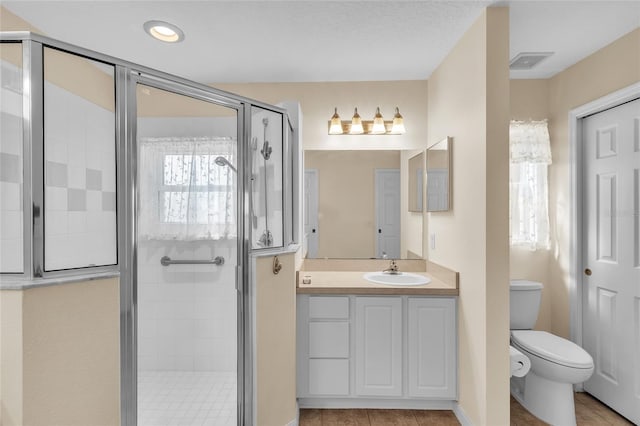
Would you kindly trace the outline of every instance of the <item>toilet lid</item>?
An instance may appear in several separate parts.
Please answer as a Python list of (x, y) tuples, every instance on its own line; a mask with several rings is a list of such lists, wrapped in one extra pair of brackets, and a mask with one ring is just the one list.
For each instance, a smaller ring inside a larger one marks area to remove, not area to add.
[(531, 353), (539, 357), (558, 364), (570, 367), (587, 369), (593, 367), (593, 359), (583, 348), (568, 340), (543, 331), (527, 330), (513, 330), (511, 333), (512, 339), (516, 344)]
[(544, 286), (539, 282), (534, 281), (519, 279), (510, 280), (510, 291), (529, 290), (541, 290)]

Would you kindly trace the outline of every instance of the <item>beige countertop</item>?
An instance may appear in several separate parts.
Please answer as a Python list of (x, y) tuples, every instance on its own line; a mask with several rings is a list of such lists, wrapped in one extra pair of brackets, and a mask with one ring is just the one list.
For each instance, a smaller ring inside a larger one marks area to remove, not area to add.
[[(447, 283), (426, 272), (411, 272), (416, 274), (431, 278), (431, 283), (417, 286), (402, 286), (378, 284), (369, 281), (364, 278), (364, 274), (371, 271), (303, 271), (298, 271), (297, 294), (360, 294), (369, 295), (373, 294), (386, 295), (424, 295), (447, 296), (457, 296), (459, 291), (455, 283)], [(303, 284), (303, 277), (311, 277), (311, 284)]]

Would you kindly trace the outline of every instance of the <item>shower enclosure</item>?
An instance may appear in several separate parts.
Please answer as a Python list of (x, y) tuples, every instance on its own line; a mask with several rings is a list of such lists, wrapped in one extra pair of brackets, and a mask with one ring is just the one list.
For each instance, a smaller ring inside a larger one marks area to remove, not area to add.
[(238, 335), (236, 281), (238, 231), (237, 184), (238, 109), (152, 86), (136, 80), (137, 119), (136, 123), (138, 164), (137, 255), (137, 319), (138, 425), (175, 424), (189, 423), (225, 425), (237, 424), (237, 339)]
[(2, 279), (33, 286), (52, 278), (62, 283), (75, 280), (120, 277), (121, 379), (121, 424), (158, 425), (193, 424), (220, 425), (253, 423), (253, 348), (252, 281), (248, 265), (252, 250), (275, 252), (293, 241), (292, 133), (285, 110), (31, 33), (0, 33), (2, 94), (1, 191), (0, 219), (16, 232), (3, 233), (0, 246), (0, 271)]

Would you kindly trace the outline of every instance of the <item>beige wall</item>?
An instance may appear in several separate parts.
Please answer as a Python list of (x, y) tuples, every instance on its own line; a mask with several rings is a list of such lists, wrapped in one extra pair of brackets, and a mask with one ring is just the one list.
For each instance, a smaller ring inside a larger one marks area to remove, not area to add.
[(429, 115), (429, 142), (434, 143), (448, 136), (453, 137), (453, 211), (428, 214), (428, 228), (425, 232), (425, 249), (428, 245), (430, 232), (436, 234), (436, 249), (428, 251), (428, 259), (460, 272), (460, 289), (458, 327), (459, 337), (459, 405), (474, 425), (496, 425), (509, 423), (508, 343), (508, 272), (509, 268), (508, 233), (508, 144), (509, 95), (508, 58), (509, 23), (507, 8), (488, 8), (471, 27), (432, 75), (428, 83)]
[(22, 314), (23, 292), (17, 291), (0, 291), (0, 425), (20, 425), (24, 424), (23, 407), (23, 356)]
[[(304, 150), (366, 150), (370, 149), (413, 150), (401, 153), (401, 199), (402, 207), (407, 205), (406, 195), (408, 182), (405, 175), (408, 159), (417, 152), (426, 148), (427, 134), (427, 80), (413, 81), (349, 82), (303, 83), (278, 83), (212, 84), (214, 87), (272, 104), (288, 100), (299, 101), (303, 114), (303, 129), (302, 140)], [(405, 120), (407, 133), (400, 136), (328, 136), (327, 131), (327, 123), (333, 113), (333, 108), (337, 107), (342, 119), (349, 120), (356, 105), (361, 116), (365, 119), (372, 119), (376, 106), (380, 106), (385, 119), (392, 119), (393, 107), (398, 106)], [(406, 257), (408, 250), (423, 256), (422, 244), (423, 218), (420, 213), (410, 213), (403, 207), (401, 229), (401, 255)]]
[[(545, 79), (535, 80), (510, 80), (510, 100), (511, 120), (541, 120), (549, 118), (549, 80)], [(542, 282), (545, 287), (550, 286), (549, 271), (549, 262), (552, 257), (551, 250), (540, 249), (533, 251), (525, 247), (510, 247), (510, 279), (527, 279)], [(537, 322), (535, 329), (552, 332), (551, 321), (551, 291), (544, 290)], [(556, 142), (551, 140), (552, 145)]]
[[(81, 57), (52, 49), (44, 48), (44, 66), (44, 79), (110, 111), (115, 111), (115, 68), (108, 73), (103, 69), (97, 67), (95, 62)], [(42, 32), (0, 5), (0, 31), (29, 31), (42, 34)], [(15, 64), (21, 64), (7, 48), (2, 50), (2, 59), (6, 59)]]
[(262, 426), (283, 426), (296, 419), (296, 301), (295, 278), (295, 254), (278, 255), (283, 268), (277, 275), (273, 273), (273, 256), (256, 258), (256, 315), (255, 319), (256, 333), (256, 363), (257, 367), (256, 380), (257, 411), (254, 418), (255, 424)]
[(30, 31), (36, 33), (43, 34), (40, 30), (33, 26), (29, 23), (2, 6), (0, 4), (0, 31)]
[(512, 80), (511, 85), (511, 118), (520, 120), (548, 118), (553, 160), (549, 170), (550, 208), (551, 249), (532, 252), (523, 248), (511, 248), (511, 277), (532, 279), (543, 282), (544, 286), (541, 308), (536, 327), (567, 338), (570, 336), (569, 263), (570, 258), (570, 162), (568, 124), (569, 111), (605, 95), (640, 81), (640, 30), (635, 30), (555, 76), (544, 80)]
[(640, 29), (636, 29), (597, 52), (558, 74), (549, 80), (549, 112), (553, 162), (550, 168), (550, 207), (552, 250), (550, 258), (548, 283), (545, 289), (551, 293), (551, 328), (554, 333), (564, 337), (569, 337), (569, 276), (570, 234), (570, 162), (568, 124), (568, 112), (573, 109), (615, 91), (640, 81)]
[(116, 425), (120, 422), (119, 313), (119, 286), (117, 278), (34, 288), (21, 291), (2, 291), (2, 418), (5, 425), (87, 425)]
[[(427, 88), (426, 80), (413, 81), (343, 82), (309, 83), (279, 83), (211, 84), (215, 87), (272, 104), (287, 100), (299, 101), (303, 112), (303, 132), (302, 137), (304, 149), (324, 150), (384, 149), (418, 149), (423, 147), (427, 137), (427, 104), (426, 100)], [(372, 121), (377, 105), (386, 120), (391, 120), (397, 105), (403, 117), (407, 131), (404, 135), (388, 136), (370, 136), (328, 135), (327, 124), (336, 106), (342, 119), (347, 120), (351, 118), (355, 106), (363, 119)]]
[(319, 239), (318, 258), (369, 258), (376, 257), (375, 248), (376, 215), (375, 206), (375, 169), (400, 169), (400, 152), (383, 150), (355, 151), (329, 151), (321, 150), (305, 152), (305, 168), (318, 169), (318, 205)]

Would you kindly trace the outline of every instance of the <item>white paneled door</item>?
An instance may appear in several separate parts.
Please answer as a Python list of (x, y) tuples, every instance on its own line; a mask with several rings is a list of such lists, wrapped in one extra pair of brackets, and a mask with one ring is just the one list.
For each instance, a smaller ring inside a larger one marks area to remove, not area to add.
[(318, 220), (318, 171), (315, 169), (306, 169), (304, 173), (304, 208), (303, 212), (304, 224), (304, 231), (308, 246), (307, 249), (307, 258), (316, 258), (318, 255), (318, 241), (319, 237)]
[(400, 239), (400, 217), (401, 213), (400, 202), (401, 185), (400, 180), (400, 171), (397, 169), (375, 169), (375, 187), (376, 194), (375, 198), (376, 208), (376, 258), (382, 258), (399, 259), (401, 254)]
[(619, 106), (583, 119), (584, 184), (583, 201), (583, 286), (583, 346), (594, 358), (595, 370), (591, 379), (584, 384), (586, 390), (636, 424), (640, 422), (640, 99)]

